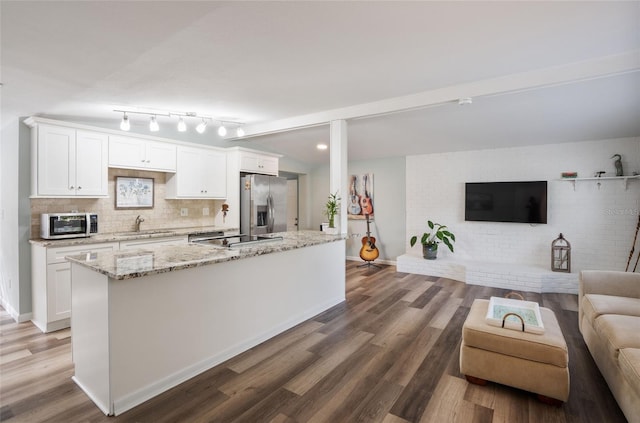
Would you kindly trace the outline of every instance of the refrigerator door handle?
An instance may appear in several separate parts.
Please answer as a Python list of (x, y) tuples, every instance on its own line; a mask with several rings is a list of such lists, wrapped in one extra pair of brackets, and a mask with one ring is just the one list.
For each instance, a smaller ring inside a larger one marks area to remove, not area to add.
[(273, 199), (270, 193), (267, 197), (267, 232), (269, 233), (273, 232), (274, 226), (274, 212)]

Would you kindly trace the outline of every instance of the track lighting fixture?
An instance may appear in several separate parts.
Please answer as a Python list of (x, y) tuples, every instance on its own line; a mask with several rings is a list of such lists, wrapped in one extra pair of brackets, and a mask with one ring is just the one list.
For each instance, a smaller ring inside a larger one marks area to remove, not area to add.
[(155, 132), (159, 131), (159, 125), (156, 119), (156, 117), (155, 115), (150, 117), (149, 130), (153, 132)]
[(220, 137), (225, 137), (228, 133), (226, 125), (236, 126), (236, 134), (238, 138), (243, 137), (245, 133), (241, 123), (234, 120), (218, 120), (211, 116), (201, 115), (195, 112), (186, 112), (164, 111), (152, 109), (141, 110), (121, 109), (114, 109), (114, 112), (124, 113), (120, 125), (121, 130), (126, 131), (130, 131), (130, 125), (129, 114), (138, 114), (150, 116), (149, 125), (149, 131), (154, 132), (159, 132), (159, 124), (157, 120), (159, 116), (165, 118), (178, 118), (178, 124), (177, 128), (179, 132), (183, 132), (187, 131), (186, 119), (191, 118), (200, 119), (201, 121), (195, 128), (199, 134), (204, 134), (209, 121), (219, 121), (219, 126), (217, 132)]
[(130, 129), (130, 122), (126, 112), (124, 112), (122, 121), (121, 121), (120, 125), (120, 129), (124, 131), (129, 131)]
[(179, 119), (177, 128), (179, 132), (185, 132), (187, 128), (183, 118), (181, 116)]
[(201, 123), (197, 125), (196, 130), (197, 132), (201, 134), (205, 132), (207, 124), (207, 123), (204, 118), (203, 118)]

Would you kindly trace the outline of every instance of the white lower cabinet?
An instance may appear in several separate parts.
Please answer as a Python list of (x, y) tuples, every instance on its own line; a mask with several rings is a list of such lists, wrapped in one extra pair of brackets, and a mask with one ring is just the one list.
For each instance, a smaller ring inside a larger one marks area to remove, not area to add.
[(71, 307), (71, 284), (70, 263), (63, 258), (68, 255), (83, 254), (118, 250), (118, 242), (111, 242), (78, 246), (56, 247), (46, 247), (35, 244), (31, 244), (32, 260), (32, 321), (42, 332), (49, 332), (70, 327)]
[(172, 236), (129, 240), (125, 241), (79, 245), (62, 247), (47, 247), (36, 244), (31, 244), (32, 260), (32, 322), (43, 332), (50, 332), (70, 327), (71, 309), (71, 264), (65, 260), (65, 256), (80, 254), (89, 254), (122, 250), (130, 250), (158, 245), (175, 245), (188, 243), (188, 235)]
[(70, 267), (69, 263), (55, 263), (47, 265), (47, 320), (47, 324), (71, 317), (71, 288)]

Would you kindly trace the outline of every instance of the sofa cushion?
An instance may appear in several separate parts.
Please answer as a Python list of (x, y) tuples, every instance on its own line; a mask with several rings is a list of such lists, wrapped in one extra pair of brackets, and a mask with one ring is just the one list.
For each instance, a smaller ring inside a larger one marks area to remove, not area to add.
[(640, 317), (636, 316), (629, 316), (610, 314), (600, 316), (595, 320), (594, 329), (604, 342), (614, 361), (618, 359), (618, 354), (620, 349), (629, 348), (640, 348)]
[(625, 348), (620, 350), (618, 359), (619, 365), (623, 375), (630, 385), (635, 391), (637, 395), (640, 395), (640, 349), (636, 348)]
[(583, 296), (581, 305), (583, 310), (584, 316), (591, 322), (601, 315), (609, 314), (613, 314), (633, 316), (640, 316), (640, 298), (625, 297), (597, 294), (587, 294)]

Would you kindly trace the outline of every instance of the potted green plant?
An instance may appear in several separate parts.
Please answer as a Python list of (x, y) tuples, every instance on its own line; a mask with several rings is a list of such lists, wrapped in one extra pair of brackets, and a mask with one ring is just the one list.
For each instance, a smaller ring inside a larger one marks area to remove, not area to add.
[(339, 210), (340, 204), (340, 198), (337, 193), (329, 194), (327, 202), (325, 205), (325, 214), (329, 221), (329, 228), (335, 228), (335, 217)]
[[(425, 259), (436, 259), (437, 253), (438, 243), (443, 242), (450, 250), (452, 252), (454, 251), (453, 244), (455, 241), (455, 235), (449, 231), (447, 227), (438, 223), (435, 223), (428, 219), (428, 226), (431, 230), (431, 232), (424, 232), (420, 241), (423, 247), (423, 255)], [(412, 236), (410, 240), (410, 244), (413, 248), (417, 241), (417, 236)]]

